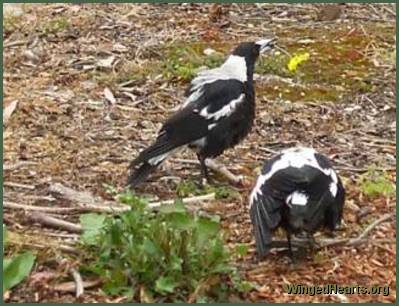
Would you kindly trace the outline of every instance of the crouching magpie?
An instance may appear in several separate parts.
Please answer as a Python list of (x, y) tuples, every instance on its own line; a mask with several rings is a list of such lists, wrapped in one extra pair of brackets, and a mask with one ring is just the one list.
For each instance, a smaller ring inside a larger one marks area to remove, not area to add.
[(318, 229), (324, 227), (332, 231), (341, 223), (345, 196), (345, 192), (342, 182), (333, 169), (331, 163), (328, 158), (311, 148), (299, 148), (286, 149), (266, 162), (250, 196), (249, 203), (249, 211), (254, 231), (258, 258), (263, 258), (270, 249), (272, 241), (272, 232), (280, 226), (286, 231), (290, 255), (292, 259), (291, 234), (305, 232), (313, 238), (312, 234)]
[(153, 171), (169, 156), (177, 149), (186, 145), (196, 151), (201, 167), (201, 173), (204, 179), (209, 179), (205, 162), (205, 158), (212, 158), (220, 155), (227, 149), (235, 146), (249, 133), (253, 124), (255, 113), (255, 95), (253, 81), (254, 66), (259, 55), (273, 49), (276, 39), (263, 39), (256, 42), (247, 42), (239, 44), (220, 67), (199, 72), (197, 76), (193, 79), (186, 91), (186, 99), (180, 110), (169, 118), (164, 124), (160, 130), (157, 138), (151, 146), (141, 152), (137, 158), (130, 165), (131, 171), (127, 184), (133, 187), (145, 180), (148, 175)]

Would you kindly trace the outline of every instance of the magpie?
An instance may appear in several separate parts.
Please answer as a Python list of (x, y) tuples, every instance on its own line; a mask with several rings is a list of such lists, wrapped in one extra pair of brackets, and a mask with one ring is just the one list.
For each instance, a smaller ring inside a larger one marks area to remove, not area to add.
[(130, 166), (131, 170), (127, 184), (132, 188), (145, 180), (149, 174), (155, 170), (163, 161), (180, 147), (187, 146), (194, 150), (200, 163), (202, 177), (209, 182), (208, 171), (205, 164), (205, 159), (219, 156), (227, 149), (235, 146), (250, 132), (255, 116), (255, 94), (253, 80), (254, 67), (259, 55), (274, 48), (276, 38), (271, 39), (264, 39), (254, 42), (244, 42), (237, 46), (220, 67), (199, 72), (191, 82), (185, 93), (186, 100), (178, 111), (166, 120), (159, 132), (155, 142), (140, 153), (136, 159), (131, 162)]
[(293, 258), (291, 243), (291, 234), (306, 233), (313, 239), (313, 233), (317, 230), (324, 227), (332, 231), (341, 223), (345, 198), (345, 191), (341, 180), (333, 169), (331, 163), (327, 157), (310, 148), (297, 147), (284, 150), (266, 162), (253, 190), (250, 195), (249, 204), (249, 212), (254, 231), (258, 258), (262, 259), (270, 249), (272, 241), (272, 234), (279, 226), (285, 230), (287, 237), (290, 257)]

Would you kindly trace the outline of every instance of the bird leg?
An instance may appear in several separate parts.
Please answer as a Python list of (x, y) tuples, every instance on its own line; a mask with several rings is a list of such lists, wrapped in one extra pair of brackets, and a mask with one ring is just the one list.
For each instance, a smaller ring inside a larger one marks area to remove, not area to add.
[(208, 169), (205, 162), (205, 158), (199, 154), (197, 154), (197, 157), (200, 163), (201, 173), (201, 185), (204, 186), (208, 183), (208, 185), (211, 181), (209, 176)]
[(307, 231), (307, 236), (310, 248), (313, 249), (315, 249), (318, 245), (318, 244), (315, 239), (312, 233), (308, 232)]
[(287, 232), (287, 236), (288, 246), (288, 252), (289, 256), (293, 262), (295, 262), (293, 253), (292, 249), (291, 240), (291, 234), (288, 230)]

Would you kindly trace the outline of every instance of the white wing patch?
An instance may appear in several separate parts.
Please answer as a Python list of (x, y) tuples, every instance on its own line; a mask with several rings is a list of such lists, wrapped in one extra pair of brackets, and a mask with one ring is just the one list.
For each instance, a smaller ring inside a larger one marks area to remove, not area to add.
[(154, 166), (158, 165), (160, 163), (167, 158), (170, 153), (171, 152), (167, 152), (167, 153), (156, 156), (148, 160), (148, 163)]
[(333, 197), (335, 197), (337, 193), (337, 184), (335, 182), (331, 182), (329, 186), (329, 189)]
[(209, 106), (202, 109), (200, 113), (201, 116), (209, 120), (210, 119), (219, 120), (219, 118), (231, 115), (237, 107), (238, 105), (244, 101), (245, 96), (246, 95), (242, 94), (236, 99), (234, 99), (217, 111), (213, 113), (209, 113), (208, 110)]
[(217, 124), (215, 123), (210, 124), (208, 126), (208, 130), (212, 130)]
[(298, 191), (295, 191), (289, 195), (286, 199), (286, 203), (290, 205), (290, 204), (294, 205), (305, 206), (308, 202), (308, 196), (305, 194)]
[(330, 176), (335, 186), (330, 185), (330, 190), (334, 197), (335, 197), (337, 190), (337, 176), (333, 169), (329, 168), (329, 169), (322, 168), (317, 161), (315, 155), (316, 151), (312, 148), (307, 148), (300, 147), (296, 148), (292, 148), (283, 150), (280, 159), (274, 162), (269, 172), (260, 175), (254, 188), (250, 196), (250, 207), (257, 198), (258, 194), (261, 194), (261, 188), (266, 181), (272, 177), (275, 173), (288, 167), (301, 168), (306, 165), (317, 169), (325, 174), (325, 175)]

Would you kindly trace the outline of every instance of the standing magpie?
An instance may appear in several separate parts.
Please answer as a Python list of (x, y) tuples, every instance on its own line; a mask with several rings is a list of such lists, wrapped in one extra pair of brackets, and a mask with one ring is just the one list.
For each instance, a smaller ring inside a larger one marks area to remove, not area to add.
[(247, 42), (239, 44), (220, 67), (200, 72), (191, 82), (185, 93), (186, 99), (180, 110), (168, 118), (160, 130), (157, 138), (151, 146), (141, 152), (137, 158), (130, 165), (131, 171), (127, 184), (133, 187), (140, 183), (168, 157), (177, 149), (186, 145), (195, 150), (200, 163), (202, 177), (209, 180), (208, 173), (205, 163), (205, 158), (212, 158), (220, 155), (227, 149), (235, 146), (249, 133), (253, 124), (255, 113), (255, 95), (253, 81), (254, 66), (259, 55), (273, 48), (276, 39), (263, 39), (256, 42)]
[(312, 234), (319, 228), (324, 227), (332, 231), (341, 223), (343, 209), (345, 197), (345, 191), (341, 181), (334, 170), (328, 158), (311, 148), (298, 147), (285, 150), (266, 162), (250, 196), (249, 205), (250, 215), (254, 230), (258, 257), (263, 258), (269, 251), (272, 241), (272, 232), (281, 226), (286, 231), (290, 255), (292, 259), (291, 234), (306, 232), (313, 238)]

